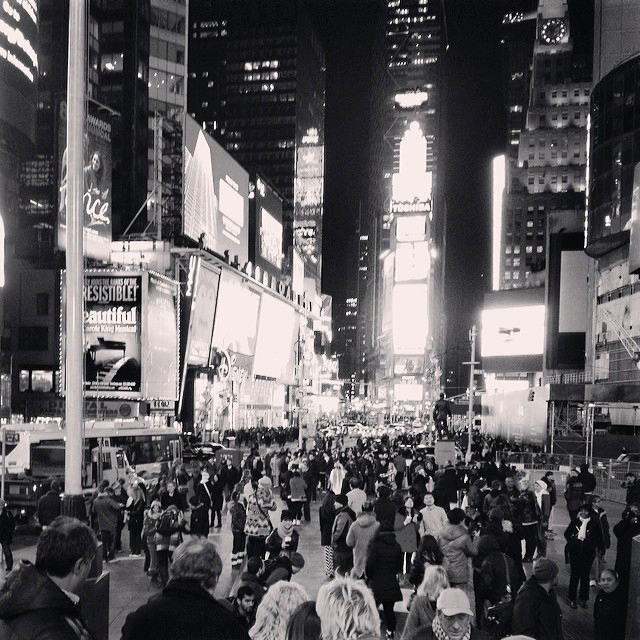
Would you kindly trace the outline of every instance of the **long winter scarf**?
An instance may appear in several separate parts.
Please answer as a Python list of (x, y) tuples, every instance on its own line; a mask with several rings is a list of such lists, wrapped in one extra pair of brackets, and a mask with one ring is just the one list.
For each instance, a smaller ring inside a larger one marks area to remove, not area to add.
[(580, 528), (577, 535), (578, 540), (583, 541), (586, 539), (587, 527), (590, 520), (590, 518), (582, 519), (584, 518), (579, 517), (579, 518), (581, 522)]
[[(432, 624), (432, 630), (436, 640), (449, 640), (449, 637), (442, 626), (439, 616), (436, 614)], [(468, 628), (462, 640), (470, 640), (471, 634), (471, 624)]]

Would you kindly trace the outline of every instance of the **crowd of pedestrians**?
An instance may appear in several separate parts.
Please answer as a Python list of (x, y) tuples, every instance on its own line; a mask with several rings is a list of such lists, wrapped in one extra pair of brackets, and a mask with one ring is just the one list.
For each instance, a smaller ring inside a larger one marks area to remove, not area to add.
[[(146, 604), (129, 615), (122, 629), (122, 640), (196, 638), (371, 640), (384, 638), (458, 640), (504, 638), (512, 634), (539, 640), (562, 640), (563, 606), (587, 608), (593, 598), (593, 626), (596, 640), (624, 639), (633, 536), (640, 534), (640, 508), (634, 476), (626, 480), (629, 504), (612, 530), (588, 465), (572, 471), (561, 489), (550, 469), (536, 482), (505, 462), (495, 463), (496, 442), (479, 440), (473, 464), (450, 460), (441, 466), (413, 436), (358, 438), (355, 446), (343, 449), (334, 434), (316, 440), (314, 450), (291, 450), (270, 439), (265, 429), (239, 467), (226, 457), (175, 465), (152, 485), (136, 477), (128, 486), (101, 484), (89, 502), (89, 527), (59, 516), (59, 487), (54, 484), (41, 500), (37, 512), (43, 526), (35, 566), (23, 562), (10, 573), (0, 594), (0, 630), (11, 630), (15, 638), (90, 638), (75, 607), (98, 537), (102, 542), (105, 562), (117, 561), (122, 548), (122, 532), (128, 528), (130, 556), (142, 558), (152, 584), (162, 589)], [(320, 531), (316, 549), (322, 549), (326, 579), (314, 603), (293, 578), (306, 564), (298, 549), (317, 500)], [(558, 591), (559, 566), (547, 556), (547, 544), (555, 535), (551, 524), (561, 490), (571, 522), (564, 532), (566, 561), (571, 569), (566, 603)], [(207, 536), (212, 528), (230, 527), (232, 538), (231, 567), (240, 571), (234, 595), (224, 599), (214, 593), (223, 567), (217, 548)], [(48, 580), (44, 616), (35, 597), (33, 607), (25, 607), (23, 589), (35, 589)], [(40, 619), (65, 629), (61, 635), (39, 636), (26, 632)], [(397, 603), (403, 600), (403, 588), (411, 590), (405, 626), (398, 632)], [(606, 564), (612, 533), (618, 539), (615, 569)], [(56, 552), (63, 559), (53, 570), (46, 554)], [(279, 510), (279, 523), (274, 527), (272, 517)]]

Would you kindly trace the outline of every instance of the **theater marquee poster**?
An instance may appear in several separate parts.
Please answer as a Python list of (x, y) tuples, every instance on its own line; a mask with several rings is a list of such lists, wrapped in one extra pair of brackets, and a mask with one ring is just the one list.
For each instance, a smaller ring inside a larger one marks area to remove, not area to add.
[(138, 272), (105, 272), (101, 273), (89, 273), (85, 276), (84, 297), (84, 321), (85, 392), (89, 395), (124, 398), (140, 398), (142, 389), (141, 338), (143, 282), (143, 274)]

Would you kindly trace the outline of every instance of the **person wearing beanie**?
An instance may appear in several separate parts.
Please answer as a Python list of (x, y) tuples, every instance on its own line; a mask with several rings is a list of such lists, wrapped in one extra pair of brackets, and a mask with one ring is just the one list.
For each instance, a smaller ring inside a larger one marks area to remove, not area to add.
[(335, 498), (335, 519), (332, 528), (331, 539), (334, 552), (334, 571), (342, 575), (346, 575), (353, 567), (353, 550), (348, 546), (346, 541), (349, 529), (355, 520), (355, 515), (352, 510), (348, 507), (348, 500), (346, 495), (342, 494), (338, 494)]
[(557, 596), (554, 588), (558, 583), (559, 568), (553, 560), (546, 558), (540, 558), (534, 563), (533, 574), (525, 583), (518, 593), (515, 600), (512, 623), (512, 633), (530, 636), (538, 640), (562, 640), (562, 613), (557, 600)]
[(374, 504), (375, 517), (380, 524), (389, 523), (392, 525), (395, 521), (395, 516), (397, 509), (395, 503), (390, 499), (391, 491), (387, 485), (382, 484), (377, 487), (377, 498)]

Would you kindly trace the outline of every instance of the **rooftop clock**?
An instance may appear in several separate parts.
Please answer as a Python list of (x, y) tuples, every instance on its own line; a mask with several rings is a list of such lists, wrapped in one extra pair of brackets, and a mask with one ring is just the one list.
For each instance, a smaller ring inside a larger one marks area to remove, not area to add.
[(565, 36), (567, 32), (567, 26), (565, 20), (558, 18), (551, 18), (553, 19), (548, 19), (543, 22), (540, 31), (540, 39), (546, 44), (558, 44)]

